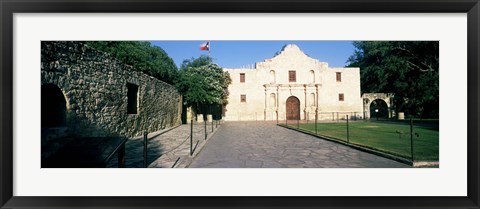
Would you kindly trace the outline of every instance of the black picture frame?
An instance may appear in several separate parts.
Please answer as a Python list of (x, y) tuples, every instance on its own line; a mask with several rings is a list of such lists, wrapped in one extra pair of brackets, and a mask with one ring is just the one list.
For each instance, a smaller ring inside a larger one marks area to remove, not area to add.
[[(0, 134), (0, 208), (159, 208), (319, 208), (470, 208), (479, 208), (479, 145), (478, 141), (479, 97), (479, 20), (480, 6), (478, 0), (411, 0), (407, 1), (391, 0), (334, 0), (261, 0), (252, 1), (232, 0), (228, 1), (216, 0), (145, 0), (141, 1), (129, 0), (91, 0), (87, 1), (29, 0), (0, 0), (1, 19), (0, 94), (0, 115), (1, 119)], [(204, 12), (223, 13), (256, 13), (260, 12), (273, 13), (285, 12), (304, 13), (462, 13), (468, 14), (468, 143), (468, 195), (464, 197), (310, 197), (25, 197), (13, 196), (13, 120), (13, 60), (13, 13), (59, 13), (200, 13)]]

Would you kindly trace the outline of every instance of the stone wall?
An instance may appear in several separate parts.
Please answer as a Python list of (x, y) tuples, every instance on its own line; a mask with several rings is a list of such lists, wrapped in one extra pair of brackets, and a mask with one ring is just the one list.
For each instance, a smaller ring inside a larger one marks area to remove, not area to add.
[[(131, 66), (123, 64), (105, 53), (97, 51), (80, 42), (58, 42), (42, 41), (41, 46), (41, 85), (52, 84), (58, 86), (65, 98), (66, 104), (66, 123), (67, 135), (73, 137), (105, 136), (118, 135), (130, 137), (142, 135), (144, 131), (152, 132), (181, 124), (182, 98), (174, 87), (155, 78), (134, 70)], [(129, 114), (128, 109), (128, 93), (128, 85), (139, 87), (136, 96), (136, 114)], [(54, 137), (44, 138), (47, 134), (42, 127), (42, 146)], [(42, 122), (44, 117), (52, 117), (49, 115), (42, 115)], [(50, 99), (42, 96), (42, 100)]]

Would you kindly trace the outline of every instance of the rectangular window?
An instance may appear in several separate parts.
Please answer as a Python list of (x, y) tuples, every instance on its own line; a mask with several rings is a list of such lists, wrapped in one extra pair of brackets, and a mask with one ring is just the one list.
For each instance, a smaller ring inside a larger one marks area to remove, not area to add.
[(337, 82), (341, 82), (341, 72), (336, 72), (336, 80)]
[(137, 110), (138, 104), (137, 106), (138, 97), (137, 99), (138, 91), (138, 86), (134, 84), (127, 83), (127, 98), (128, 96), (127, 113), (130, 114), (137, 114)]
[(245, 82), (245, 73), (240, 73), (240, 82), (243, 83)]
[(345, 94), (341, 93), (339, 95), (339, 101), (344, 101), (344, 95)]
[(242, 103), (245, 103), (246, 101), (246, 95), (241, 95), (241, 99), (240, 97)]
[(296, 71), (289, 71), (289, 82), (296, 82)]

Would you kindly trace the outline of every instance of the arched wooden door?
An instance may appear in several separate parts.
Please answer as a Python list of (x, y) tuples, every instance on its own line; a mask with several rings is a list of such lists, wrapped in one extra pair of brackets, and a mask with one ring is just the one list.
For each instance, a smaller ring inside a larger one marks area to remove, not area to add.
[(292, 96), (288, 98), (286, 102), (286, 112), (287, 120), (299, 120), (300, 118), (300, 102), (298, 98), (294, 96)]

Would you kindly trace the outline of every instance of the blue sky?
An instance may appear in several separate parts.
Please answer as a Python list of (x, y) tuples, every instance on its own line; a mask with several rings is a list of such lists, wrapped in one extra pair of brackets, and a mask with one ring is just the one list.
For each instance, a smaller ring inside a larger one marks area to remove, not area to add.
[[(225, 68), (238, 68), (244, 66), (255, 64), (257, 62), (274, 57), (275, 53), (281, 50), (284, 45), (289, 44), (296, 44), (305, 53), (311, 57), (329, 63), (329, 67), (341, 67), (345, 66), (349, 56), (353, 55), (354, 49), (351, 41), (210, 41), (211, 46), (210, 55), (214, 60), (215, 63)], [(199, 46), (207, 41), (150, 41), (153, 45), (161, 47), (174, 61), (179, 67), (184, 59), (196, 58), (202, 55), (208, 55), (208, 51), (201, 51)]]

